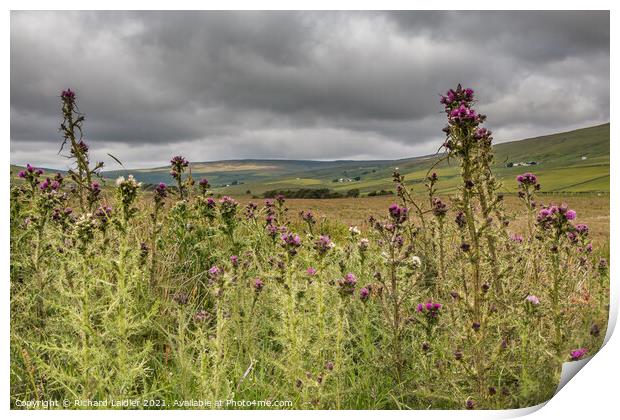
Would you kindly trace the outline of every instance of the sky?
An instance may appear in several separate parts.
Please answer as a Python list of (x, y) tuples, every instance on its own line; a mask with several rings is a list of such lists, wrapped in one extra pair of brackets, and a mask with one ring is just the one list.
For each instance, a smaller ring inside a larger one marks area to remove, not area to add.
[(487, 125), (498, 143), (609, 122), (610, 93), (610, 39), (609, 12), (582, 11), (433, 12), (429, 11), (387, 12), (65, 12), (12, 11), (11, 16), (11, 117), (11, 162), (63, 169), (70, 163), (60, 149), (60, 91), (69, 87), (77, 92), (79, 109), (85, 114), (84, 137), (91, 149), (91, 161), (104, 161), (108, 170), (121, 169), (108, 153), (120, 159), (126, 168), (141, 168), (165, 165), (177, 153), (194, 162), (228, 159), (396, 159), (434, 153), (442, 143), (445, 120), (438, 96), (459, 83), (476, 91), (478, 110), (488, 116)]

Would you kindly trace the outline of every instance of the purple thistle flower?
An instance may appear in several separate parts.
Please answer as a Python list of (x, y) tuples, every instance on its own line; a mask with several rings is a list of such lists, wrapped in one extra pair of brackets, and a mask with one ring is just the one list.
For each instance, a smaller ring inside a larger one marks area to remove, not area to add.
[(218, 266), (214, 265), (208, 271), (209, 276), (213, 279), (219, 277), (222, 273), (221, 269)]
[(328, 235), (321, 235), (318, 240), (315, 241), (314, 246), (315, 250), (321, 255), (325, 255), (328, 251), (334, 247), (334, 243), (333, 243)]
[(236, 207), (238, 204), (238, 202), (231, 197), (229, 196), (223, 196), (219, 201), (220, 205), (230, 207)]
[(355, 275), (351, 273), (348, 273), (342, 278), (337, 281), (338, 286), (340, 294), (344, 296), (353, 294), (355, 290), (355, 286), (357, 283), (357, 279)]
[(190, 164), (189, 163), (184, 157), (180, 156), (175, 156), (171, 159), (170, 164), (176, 167), (186, 167)]
[(207, 179), (206, 178), (202, 178), (198, 183), (200, 191), (204, 196), (207, 192), (207, 191), (210, 186), (210, 185)]
[(567, 220), (573, 220), (575, 219), (577, 214), (575, 210), (569, 209), (571, 210), (567, 210), (565, 215)]
[(62, 91), (61, 93), (61, 97), (63, 101), (69, 102), (73, 102), (75, 99), (75, 92), (69, 88), (67, 89)]
[(587, 348), (577, 348), (579, 349), (572, 350), (570, 353), (570, 361), (577, 361), (581, 359), (587, 354), (588, 350)]
[(533, 186), (537, 184), (538, 182), (537, 178), (534, 174), (530, 173), (523, 173), (525, 174), (518, 175), (516, 178), (517, 182), (522, 186)]
[(402, 223), (407, 220), (408, 213), (408, 209), (404, 207), (400, 207), (398, 204), (394, 203), (394, 204), (390, 205), (388, 209), (390, 215), (395, 223), (398, 224)]
[(429, 322), (434, 323), (437, 321), (440, 311), (442, 304), (434, 302), (430, 300), (425, 303), (419, 303), (417, 306), (417, 312), (422, 314), (426, 317)]
[(173, 296), (173, 300), (180, 305), (184, 305), (187, 304), (188, 300), (188, 295), (182, 292), (176, 292)]
[(575, 227), (576, 232), (583, 236), (587, 236), (587, 235), (589, 231), (589, 227), (585, 224), (577, 224)]
[(237, 267), (239, 263), (239, 259), (238, 256), (234, 255), (233, 254), (230, 258), (231, 264), (235, 267)]
[(518, 243), (522, 243), (524, 239), (523, 236), (515, 233), (510, 235), (510, 239), (514, 242)]
[(277, 226), (271, 224), (267, 224), (266, 229), (268, 234), (271, 238), (275, 240), (279, 232), (279, 230)]
[(538, 297), (534, 295), (528, 295), (525, 300), (532, 305), (534, 305), (536, 306), (540, 304), (540, 301)]
[(455, 222), (459, 228), (464, 228), (466, 225), (466, 218), (465, 214), (461, 211), (460, 210), (455, 218)]
[(182, 174), (189, 165), (189, 163), (184, 157), (180, 156), (174, 156), (170, 162), (172, 167), (170, 173), (171, 176), (176, 179), (180, 182)]
[(261, 279), (257, 278), (256, 280), (255, 278), (253, 285), (255, 292), (260, 293), (264, 286), (264, 282)]
[(289, 232), (281, 234), (280, 238), (282, 242), (282, 246), (287, 250), (290, 255), (296, 255), (298, 249), (301, 245), (301, 240), (299, 235), (291, 233), (292, 232)]
[(447, 213), (448, 209), (446, 204), (440, 199), (436, 197), (435, 196), (432, 200), (432, 211), (435, 216), (440, 218), (444, 217)]
[(303, 211), (303, 209), (300, 213), (301, 218), (307, 223), (310, 224), (315, 224), (316, 222), (313, 213), (310, 211)]
[(251, 202), (250, 202), (246, 205), (244, 213), (247, 219), (250, 220), (254, 220), (255, 218), (255, 211), (256, 211), (258, 207), (255, 203)]
[(155, 189), (155, 197), (160, 200), (166, 197), (167, 195), (167, 187), (165, 183), (159, 183)]
[(479, 140), (485, 139), (489, 139), (492, 140), (491, 137), (492, 132), (489, 130), (485, 128), (481, 127), (482, 128), (477, 128), (475, 132), (474, 133), (474, 139)]
[(89, 146), (82, 140), (80, 140), (77, 144), (76, 150), (72, 151), (77, 155), (79, 153), (85, 154), (88, 152), (89, 148)]
[(306, 271), (307, 275), (312, 276), (316, 275), (317, 271), (316, 269), (312, 267), (308, 267)]
[(200, 310), (198, 310), (194, 316), (195, 321), (198, 322), (203, 322), (207, 320), (210, 316), (210, 315), (206, 310), (202, 309)]
[(370, 292), (368, 288), (369, 287), (365, 287), (361, 288), (359, 293), (360, 299), (360, 300), (365, 301), (368, 299)]

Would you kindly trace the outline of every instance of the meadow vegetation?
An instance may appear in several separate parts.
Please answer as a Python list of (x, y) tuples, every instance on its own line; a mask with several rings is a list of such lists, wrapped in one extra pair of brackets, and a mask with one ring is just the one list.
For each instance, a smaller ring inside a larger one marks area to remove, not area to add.
[(102, 188), (98, 179), (102, 165), (90, 163), (87, 144), (82, 139), (83, 116), (77, 112), (75, 92), (62, 92), (62, 130), (73, 167), (67, 176), (50, 175), (28, 164), (11, 190), (11, 401), (62, 399), (100, 400), (137, 399), (148, 402), (143, 408), (174, 408), (174, 400), (224, 400), (291, 401), (294, 409), (498, 409), (530, 406), (549, 399), (557, 386), (562, 363), (593, 355), (601, 345), (607, 324), (609, 295), (607, 196), (595, 210), (583, 197), (574, 197), (580, 206), (562, 204), (563, 197), (540, 194), (546, 189), (532, 173), (522, 173), (513, 181), (516, 194), (506, 198), (492, 170), (494, 158), (491, 133), (482, 126), (486, 117), (475, 110), (473, 91), (459, 86), (442, 97), (447, 122), (443, 158), (458, 162), (458, 182), (450, 193), (440, 192), (442, 181), (430, 161), (424, 177), (424, 190), (413, 193), (406, 177), (397, 170), (392, 174), (394, 196), (324, 200), (331, 209), (310, 200), (288, 200), (279, 194), (260, 203), (215, 196), (207, 179), (195, 180), (188, 172), (189, 161), (177, 155), (168, 169), (174, 187), (162, 183), (145, 192), (132, 176), (120, 177), (113, 188)]

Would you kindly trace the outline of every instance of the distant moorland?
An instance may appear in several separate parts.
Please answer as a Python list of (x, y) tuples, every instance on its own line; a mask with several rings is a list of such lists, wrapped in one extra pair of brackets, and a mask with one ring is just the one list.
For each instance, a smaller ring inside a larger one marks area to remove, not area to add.
[[(396, 160), (366, 161), (252, 160), (238, 160), (196, 163), (190, 165), (193, 178), (207, 177), (217, 192), (236, 195), (243, 194), (248, 190), (255, 194), (260, 194), (267, 190), (305, 188), (327, 188), (344, 193), (351, 189), (358, 188), (362, 194), (383, 189), (393, 189), (392, 172), (396, 166), (411, 184), (418, 183), (421, 191), (428, 170), (437, 157), (433, 155)], [(513, 181), (515, 176), (528, 170), (536, 173), (545, 187), (545, 192), (609, 192), (609, 176), (610, 124), (605, 124), (578, 130), (499, 144), (495, 145), (496, 161), (494, 171), (500, 180), (504, 180), (507, 191), (517, 190)], [(168, 167), (148, 169), (104, 172), (105, 177), (112, 178), (133, 173), (138, 181), (154, 184), (160, 182), (172, 183)], [(443, 181), (441, 190), (445, 193), (455, 189), (460, 169), (455, 161), (440, 165), (436, 168)], [(505, 167), (509, 163), (534, 162), (538, 163), (530, 168), (517, 166)]]
[[(359, 189), (361, 195), (383, 190), (390, 191), (393, 187), (391, 176), (396, 166), (411, 185), (422, 190), (426, 173), (438, 156), (432, 155), (395, 160), (355, 161), (269, 160), (235, 160), (191, 163), (190, 168), (194, 179), (208, 178), (215, 192), (222, 194), (245, 195), (249, 190), (251, 194), (260, 195), (267, 191), (307, 188), (315, 189), (326, 188), (344, 194), (353, 189)], [(516, 191), (515, 176), (529, 170), (536, 173), (544, 186), (544, 192), (608, 192), (610, 176), (609, 164), (610, 136), (610, 124), (598, 126), (517, 141), (495, 144), (495, 174), (502, 181), (507, 192)], [(137, 180), (147, 184), (172, 183), (168, 166), (158, 168), (103, 171), (104, 177), (110, 179), (123, 175), (133, 174)], [(434, 168), (443, 180), (439, 192), (450, 193), (456, 188), (459, 172), (457, 162), (446, 162)], [(519, 163), (537, 162), (534, 166), (523, 168)], [(12, 171), (15, 175), (20, 167), (12, 167)]]

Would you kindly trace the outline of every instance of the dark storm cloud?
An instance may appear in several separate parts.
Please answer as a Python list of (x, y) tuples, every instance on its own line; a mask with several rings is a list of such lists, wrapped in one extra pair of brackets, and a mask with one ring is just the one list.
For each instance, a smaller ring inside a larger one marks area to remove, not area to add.
[(81, 12), (13, 12), (11, 19), (11, 161), (17, 163), (31, 162), (56, 167), (63, 161), (58, 156), (59, 90), (69, 86), (78, 91), (80, 108), (87, 115), (86, 134), (96, 158), (104, 159), (108, 152), (122, 158), (130, 167), (165, 163), (171, 154), (182, 153), (193, 161), (232, 158), (307, 158), (311, 159), (394, 158), (434, 152), (441, 141), (442, 117), (437, 95), (460, 82), (477, 89), (480, 109), (489, 115), (489, 124), (500, 141), (609, 121), (609, 14), (605, 12)]

